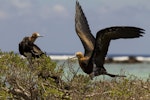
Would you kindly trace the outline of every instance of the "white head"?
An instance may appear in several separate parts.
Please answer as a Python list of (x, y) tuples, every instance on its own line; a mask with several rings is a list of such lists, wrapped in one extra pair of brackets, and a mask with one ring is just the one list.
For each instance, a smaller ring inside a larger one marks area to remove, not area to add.
[(33, 38), (44, 37), (42, 36), (38, 33), (38, 32), (34, 32), (31, 37)]
[(34, 32), (30, 38), (29, 36), (30, 41), (33, 42), (39, 37), (44, 37), (39, 34), (40, 33)]

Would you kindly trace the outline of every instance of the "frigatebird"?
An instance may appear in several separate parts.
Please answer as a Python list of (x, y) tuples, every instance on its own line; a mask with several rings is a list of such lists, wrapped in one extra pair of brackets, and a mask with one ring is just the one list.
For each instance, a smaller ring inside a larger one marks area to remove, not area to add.
[(79, 64), (81, 68), (85, 73), (89, 74), (90, 77), (93, 78), (96, 76), (101, 75), (107, 75), (111, 77), (124, 77), (124, 75), (116, 75), (108, 73), (104, 67), (105, 59), (109, 46), (111, 40), (114, 40), (122, 38), (123, 39), (134, 38), (138, 38), (144, 35), (144, 29), (136, 27), (128, 26), (115, 26), (106, 28), (101, 30), (97, 32), (96, 37), (96, 38), (93, 36), (89, 27), (88, 22), (84, 13), (81, 6), (78, 1), (76, 1), (76, 5), (75, 22), (75, 28), (76, 32), (80, 39), (82, 43), (85, 50), (84, 54), (81, 52), (77, 52), (76, 55), (77, 59), (78, 57)]
[(35, 58), (39, 58), (41, 55), (45, 54), (35, 43), (34, 45), (35, 40), (39, 37), (43, 37), (39, 34), (40, 33), (34, 32), (31, 37), (24, 37), (22, 41), (19, 43), (19, 50), (20, 54), (28, 58), (33, 58), (31, 57)]

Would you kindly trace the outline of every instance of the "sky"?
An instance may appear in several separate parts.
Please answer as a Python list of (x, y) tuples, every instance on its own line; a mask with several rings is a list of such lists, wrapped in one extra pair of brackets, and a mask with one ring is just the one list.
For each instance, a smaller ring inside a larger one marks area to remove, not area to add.
[[(78, 51), (84, 52), (83, 47), (75, 31), (75, 23), (74, 19), (75, 15), (75, 6), (76, 0), (0, 0), (0, 49), (7, 52), (11, 51), (18, 52), (18, 45), (21, 40), (26, 36), (30, 36), (33, 32), (37, 32), (45, 37), (37, 39), (35, 43), (45, 52), (50, 53), (74, 53)], [(143, 28), (145, 31), (144, 37), (139, 38), (135, 39), (130, 39), (122, 40), (124, 39), (115, 40), (111, 41), (109, 49), (108, 54), (145, 54), (150, 55), (150, 20), (149, 22), (150, 16), (150, 0), (78, 0), (86, 16), (91, 30), (94, 36), (95, 36), (98, 31), (104, 28), (114, 26), (134, 26)]]

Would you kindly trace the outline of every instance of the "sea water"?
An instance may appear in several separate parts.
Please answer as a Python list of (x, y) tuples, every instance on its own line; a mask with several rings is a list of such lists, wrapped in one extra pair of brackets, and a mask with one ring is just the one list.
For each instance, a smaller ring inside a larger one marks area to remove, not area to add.
[[(141, 63), (131, 63), (133, 64), (127, 63), (108, 63), (104, 64), (105, 69), (106, 67), (107, 72), (111, 73), (112, 74), (118, 74), (127, 75), (125, 76), (130, 77), (132, 75), (144, 80), (150, 78), (150, 62), (143, 62)], [(85, 74), (79, 66), (78, 62), (77, 60), (72, 62), (71, 63), (68, 59), (64, 59), (65, 58), (65, 57), (61, 55), (62, 56), (57, 57), (59, 56), (56, 57), (60, 58), (59, 57), (61, 58), (62, 57), (63, 59), (58, 59), (53, 61), (57, 62), (57, 67), (65, 67), (64, 70), (65, 68), (64, 72), (66, 75), (67, 77), (70, 72), (69, 69), (71, 67), (74, 71), (75, 72), (78, 74), (86, 75), (88, 74)], [(98, 76), (98, 78), (103, 78), (104, 76), (105, 75), (102, 75)], [(110, 79), (110, 77), (109, 76), (105, 76), (106, 79)], [(68, 58), (71, 57), (73, 56), (68, 56)]]

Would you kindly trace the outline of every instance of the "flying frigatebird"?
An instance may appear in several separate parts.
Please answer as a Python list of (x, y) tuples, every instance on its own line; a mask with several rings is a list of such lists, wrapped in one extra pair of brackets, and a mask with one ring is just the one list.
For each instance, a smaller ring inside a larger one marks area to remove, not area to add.
[(104, 67), (105, 60), (105, 56), (107, 55), (108, 48), (111, 40), (114, 40), (122, 38), (124, 39), (133, 38), (137, 38), (141, 37), (144, 32), (144, 29), (136, 27), (126, 26), (115, 26), (106, 28), (101, 30), (97, 32), (96, 37), (96, 39), (91, 33), (91, 31), (89, 27), (88, 22), (81, 7), (81, 6), (78, 1), (76, 1), (76, 5), (75, 22), (75, 28), (76, 32), (80, 39), (82, 43), (85, 50), (84, 54), (81, 52), (77, 52), (76, 55), (77, 59), (78, 57), (79, 64), (82, 70), (86, 73), (92, 78), (95, 76), (102, 75), (107, 75), (111, 77), (125, 77), (122, 75), (116, 75), (108, 73)]
[(41, 36), (40, 35), (40, 34), (36, 32), (34, 33), (33, 33), (31, 37), (24, 37), (23, 39), (19, 44), (19, 50), (20, 54), (28, 58), (33, 58), (31, 57), (35, 58), (39, 58), (41, 55), (45, 54), (35, 43), (34, 45), (35, 40), (39, 37), (43, 37)]

